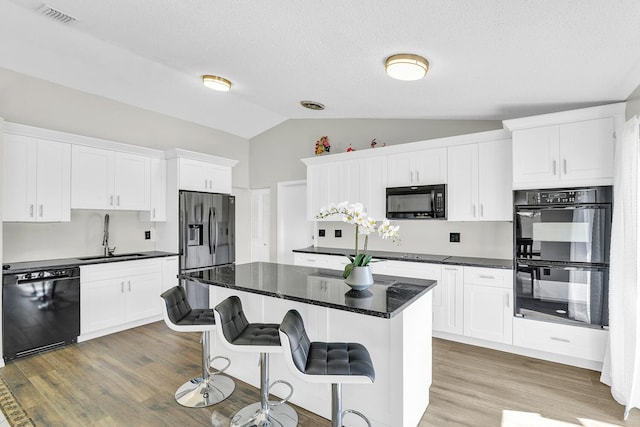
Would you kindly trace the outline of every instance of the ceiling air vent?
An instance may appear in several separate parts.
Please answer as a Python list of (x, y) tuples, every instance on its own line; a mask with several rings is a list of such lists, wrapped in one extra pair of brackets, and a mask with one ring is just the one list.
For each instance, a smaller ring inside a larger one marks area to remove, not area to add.
[(45, 16), (50, 18), (61, 23), (66, 24), (76, 21), (76, 18), (69, 15), (46, 5), (42, 5), (38, 10), (38, 12)]

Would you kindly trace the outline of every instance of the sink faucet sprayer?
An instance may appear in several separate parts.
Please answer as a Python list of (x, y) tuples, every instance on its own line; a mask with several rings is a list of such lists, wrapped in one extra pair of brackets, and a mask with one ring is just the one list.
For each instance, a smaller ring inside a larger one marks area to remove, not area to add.
[(104, 256), (111, 256), (113, 255), (116, 248), (117, 247), (109, 248), (109, 214), (105, 214), (104, 221), (103, 241), (102, 244), (104, 251)]

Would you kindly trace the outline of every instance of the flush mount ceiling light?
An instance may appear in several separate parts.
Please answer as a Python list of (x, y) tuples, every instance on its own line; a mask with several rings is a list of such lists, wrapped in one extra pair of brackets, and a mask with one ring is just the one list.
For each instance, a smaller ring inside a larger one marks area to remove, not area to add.
[(202, 81), (205, 86), (211, 89), (219, 91), (228, 92), (233, 84), (230, 81), (221, 77), (212, 75), (202, 75)]
[(399, 54), (390, 56), (386, 59), (385, 68), (388, 75), (395, 79), (409, 81), (418, 80), (426, 76), (429, 66), (428, 60), (421, 56), (412, 54)]
[(325, 106), (324, 105), (320, 103), (315, 101), (304, 100), (299, 102), (304, 107), (313, 110), (324, 110)]

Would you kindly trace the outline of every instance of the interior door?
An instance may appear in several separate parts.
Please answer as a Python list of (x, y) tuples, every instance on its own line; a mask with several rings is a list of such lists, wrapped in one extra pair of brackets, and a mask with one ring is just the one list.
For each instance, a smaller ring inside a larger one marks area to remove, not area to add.
[(261, 261), (266, 262), (270, 261), (270, 227), (271, 193), (269, 188), (259, 189), (251, 190), (251, 262)]

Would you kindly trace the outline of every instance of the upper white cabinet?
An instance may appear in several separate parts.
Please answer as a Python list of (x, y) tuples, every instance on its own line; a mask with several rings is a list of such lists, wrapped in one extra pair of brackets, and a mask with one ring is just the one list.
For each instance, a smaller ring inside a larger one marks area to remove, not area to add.
[(166, 221), (166, 214), (167, 210), (166, 201), (166, 193), (167, 189), (166, 182), (166, 160), (159, 158), (151, 158), (150, 165), (150, 206), (148, 211), (141, 212), (141, 219), (148, 221)]
[(505, 121), (504, 125), (513, 131), (513, 189), (567, 187), (589, 185), (609, 185), (613, 183), (614, 146), (616, 131), (624, 120), (624, 103), (620, 103), (565, 112)]
[(400, 186), (441, 184), (447, 182), (447, 148), (435, 148), (435, 149), (423, 150), (404, 153), (388, 155), (387, 182), (388, 187)]
[(179, 158), (179, 189), (204, 192), (230, 194), (232, 189), (232, 177), (231, 166), (216, 164), (204, 161), (185, 158)]
[(451, 221), (512, 221), (511, 160), (511, 139), (506, 139), (448, 147), (448, 186), (447, 190), (448, 204), (447, 219)]
[(10, 133), (4, 133), (3, 173), (3, 221), (29, 222), (38, 221), (70, 221), (70, 174), (71, 148), (69, 144)]
[[(307, 166), (307, 207), (308, 219), (316, 220), (315, 216), (319, 213), (321, 208), (326, 208), (332, 203), (337, 204), (344, 201), (352, 203), (362, 203), (366, 212), (372, 217), (379, 220), (383, 219), (385, 215), (385, 197), (387, 161), (385, 157), (372, 157), (374, 158), (354, 159), (311, 165)], [(339, 221), (339, 217), (326, 217), (325, 221)]]
[(72, 188), (71, 207), (83, 209), (150, 210), (150, 158), (146, 156), (79, 145), (74, 145), (72, 149), (71, 176)]

